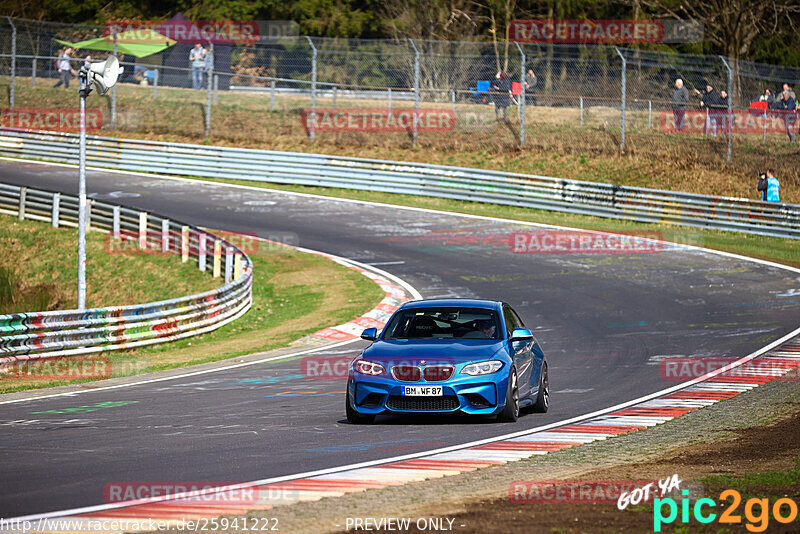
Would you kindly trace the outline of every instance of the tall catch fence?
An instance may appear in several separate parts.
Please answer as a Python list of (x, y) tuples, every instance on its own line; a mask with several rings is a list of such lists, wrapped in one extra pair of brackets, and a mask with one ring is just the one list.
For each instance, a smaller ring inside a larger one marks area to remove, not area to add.
[[(236, 142), (283, 139), (332, 140), (340, 144), (455, 147), (528, 147), (589, 153), (622, 151), (648, 153), (671, 146), (694, 146), (703, 157), (724, 162), (755, 145), (777, 147), (789, 155), (797, 151), (790, 143), (800, 124), (796, 113), (773, 109), (750, 109), (768, 87), (777, 95), (783, 83), (800, 84), (800, 69), (738, 61), (720, 56), (682, 54), (613, 46), (405, 40), (369, 40), (265, 36), (240, 44), (201, 43), (210, 50), (202, 73), (193, 72), (188, 56), (193, 44), (185, 41), (141, 59), (119, 54), (125, 69), (121, 83), (102, 104), (104, 130), (201, 137), (227, 138)], [(64, 46), (55, 40), (75, 42), (104, 36), (104, 27), (4, 18), (0, 20), (0, 83), (7, 87), (1, 107), (26, 109), (47, 101), (50, 108), (73, 107), (77, 99), (35, 93), (29, 88), (53, 86), (58, 79), (57, 56)], [(71, 59), (75, 69), (87, 54), (103, 60), (109, 52), (78, 50)], [(675, 79), (682, 79), (689, 95), (687, 103), (675, 103)], [(716, 98), (710, 106), (700, 104), (707, 85), (714, 87)], [(142, 100), (151, 98), (153, 114), (145, 115)]]

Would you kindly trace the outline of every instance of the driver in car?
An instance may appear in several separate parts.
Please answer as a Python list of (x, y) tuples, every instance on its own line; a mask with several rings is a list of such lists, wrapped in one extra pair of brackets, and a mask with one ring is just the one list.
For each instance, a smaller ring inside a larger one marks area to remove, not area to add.
[(493, 338), (496, 328), (494, 321), (488, 320), (482, 320), (477, 323), (478, 332), (484, 334), (486, 338)]

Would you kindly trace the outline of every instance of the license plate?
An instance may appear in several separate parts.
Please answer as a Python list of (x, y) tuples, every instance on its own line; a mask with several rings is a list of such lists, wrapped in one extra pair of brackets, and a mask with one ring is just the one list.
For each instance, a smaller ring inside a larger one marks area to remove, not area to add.
[(442, 386), (403, 386), (403, 396), (443, 396), (443, 390)]

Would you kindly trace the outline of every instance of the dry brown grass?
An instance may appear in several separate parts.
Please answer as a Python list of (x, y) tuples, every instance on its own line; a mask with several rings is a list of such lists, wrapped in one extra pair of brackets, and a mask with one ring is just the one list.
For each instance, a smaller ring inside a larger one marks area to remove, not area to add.
[[(301, 122), (300, 110), (310, 108), (310, 98), (277, 95), (275, 111), (270, 112), (268, 93), (219, 92), (217, 105), (213, 106), (211, 138), (203, 139), (206, 92), (159, 87), (157, 100), (151, 100), (151, 89), (121, 83), (118, 93), (118, 128), (105, 130), (102, 134), (176, 142), (219, 144), (244, 147), (455, 165), (691, 192), (759, 199), (755, 186), (757, 171), (773, 165), (782, 183), (782, 200), (800, 204), (800, 153), (796, 144), (788, 144), (786, 134), (768, 134), (766, 144), (758, 134), (734, 136), (732, 163), (726, 164), (727, 140), (694, 134), (676, 135), (658, 131), (658, 111), (653, 112), (653, 129), (647, 129), (647, 111), (627, 110), (628, 127), (625, 153), (620, 153), (619, 109), (592, 105), (584, 109), (584, 126), (580, 126), (577, 108), (527, 106), (525, 148), (518, 148), (518, 120), (515, 107), (509, 108), (509, 121), (496, 121), (492, 106), (457, 103), (458, 124), (452, 133), (420, 133), (416, 148), (409, 133), (318, 133), (312, 144)], [(63, 107), (65, 91), (48, 86), (31, 88), (25, 78), (18, 78), (16, 98), (18, 107)], [(337, 108), (366, 107), (386, 107), (386, 101), (337, 98)], [(93, 96), (92, 106), (108, 110), (109, 98)], [(329, 98), (317, 98), (317, 108), (330, 108), (332, 103)], [(411, 101), (394, 101), (393, 108), (410, 108)], [(421, 107), (450, 109), (450, 104), (425, 104)]]

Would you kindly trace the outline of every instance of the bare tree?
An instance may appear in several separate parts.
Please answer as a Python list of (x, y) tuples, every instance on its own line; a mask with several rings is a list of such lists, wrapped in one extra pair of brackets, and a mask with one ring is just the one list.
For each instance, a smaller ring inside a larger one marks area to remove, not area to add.
[(649, 8), (658, 16), (665, 16), (677, 19), (694, 19), (703, 23), (705, 32), (704, 38), (732, 59), (736, 60), (747, 55), (753, 43), (760, 35), (784, 35), (797, 31), (797, 17), (800, 12), (800, 2), (793, 0), (695, 0), (688, 1), (676, 0), (641, 0), (641, 3)]

